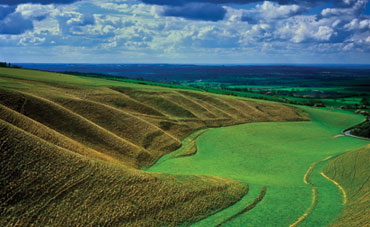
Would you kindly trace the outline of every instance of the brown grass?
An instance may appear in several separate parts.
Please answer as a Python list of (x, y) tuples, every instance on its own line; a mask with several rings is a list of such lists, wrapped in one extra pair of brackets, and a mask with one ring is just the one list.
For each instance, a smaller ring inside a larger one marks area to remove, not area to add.
[[(217, 127), (257, 121), (288, 121), (304, 119), (297, 109), (277, 104), (261, 103), (228, 97), (173, 89), (139, 86), (117, 82), (117, 86), (95, 85), (90, 81), (84, 83), (84, 79), (58, 74), (13, 69), (1, 75), (11, 86), (0, 86), (0, 196), (0, 226), (27, 225), (79, 226), (104, 225), (131, 225), (150, 226), (188, 224), (202, 219), (238, 201), (247, 193), (248, 184), (222, 178), (199, 176), (176, 176), (148, 173), (138, 168), (153, 165), (161, 156), (179, 148), (183, 139), (196, 131), (210, 127)], [(196, 150), (195, 144), (189, 143), (188, 154), (193, 154)]]
[(120, 165), (113, 165), (84, 157), (52, 144), (1, 120), (0, 127), (1, 136), (0, 141), (2, 155), (0, 159), (1, 168), (0, 193), (1, 213), (0, 226), (23, 225), (52, 225), (57, 226), (84, 225), (140, 225), (157, 226), (163, 224), (169, 224), (174, 225), (185, 222), (193, 222), (213, 213), (239, 200), (246, 192), (247, 185), (230, 180), (196, 176), (170, 176), (162, 174), (150, 174)]
[(334, 160), (329, 161), (324, 170), (325, 174), (333, 180), (339, 183), (344, 190), (346, 194), (347, 199), (344, 210), (340, 216), (331, 226), (370, 226), (370, 174), (369, 170), (370, 156), (370, 144), (358, 150), (349, 152), (333, 159)]

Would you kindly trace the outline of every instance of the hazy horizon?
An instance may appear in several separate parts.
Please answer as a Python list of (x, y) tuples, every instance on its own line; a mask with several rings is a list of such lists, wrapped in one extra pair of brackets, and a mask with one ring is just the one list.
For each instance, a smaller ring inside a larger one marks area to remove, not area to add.
[(303, 64), (298, 63), (294, 64), (295, 63), (249, 63), (251, 64), (245, 63), (224, 63), (226, 64), (218, 63), (179, 63), (157, 62), (159, 63), (151, 62), (134, 62), (130, 63), (126, 62), (117, 63), (111, 62), (104, 63), (98, 62), (90, 62), (92, 63), (84, 62), (28, 62), (8, 62), (12, 64), (25, 65), (23, 66), (30, 65), (182, 65), (187, 66), (185, 65), (194, 66), (227, 66), (225, 67), (232, 66), (292, 66), (312, 67), (345, 68), (349, 67), (352, 68), (370, 68), (370, 64), (317, 64), (301, 63)]

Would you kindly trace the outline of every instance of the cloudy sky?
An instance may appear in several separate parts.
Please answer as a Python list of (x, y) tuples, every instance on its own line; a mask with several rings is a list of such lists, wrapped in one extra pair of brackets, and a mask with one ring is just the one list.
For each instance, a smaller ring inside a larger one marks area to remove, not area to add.
[(370, 64), (370, 7), (367, 0), (273, 0), (269, 1), (245, 0), (76, 0), (0, 0), (0, 61), (14, 62), (75, 63), (166, 63), (233, 64), (275, 63), (306, 64)]

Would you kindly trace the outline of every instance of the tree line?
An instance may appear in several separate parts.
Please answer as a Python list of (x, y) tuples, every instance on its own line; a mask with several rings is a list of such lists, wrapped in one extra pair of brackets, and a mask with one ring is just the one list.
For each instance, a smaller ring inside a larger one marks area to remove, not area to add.
[(5, 62), (0, 62), (0, 67), (7, 68), (23, 68), (20, 66), (9, 63)]

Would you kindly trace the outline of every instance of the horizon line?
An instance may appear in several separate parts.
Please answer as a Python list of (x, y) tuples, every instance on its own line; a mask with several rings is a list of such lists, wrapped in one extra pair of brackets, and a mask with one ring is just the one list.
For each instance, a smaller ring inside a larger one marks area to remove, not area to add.
[(94, 65), (92, 64), (99, 65), (97, 64), (104, 65), (120, 65), (118, 64), (125, 65), (162, 65), (160, 64), (167, 65), (245, 65), (249, 66), (258, 65), (279, 65), (283, 66), (288, 65), (286, 66), (295, 65), (334, 65), (363, 66), (370, 66), (370, 63), (359, 63), (355, 64), (347, 63), (179, 63), (159, 62), (161, 63), (153, 62), (119, 62), (121, 63), (115, 62), (110, 62), (112, 63), (106, 62), (8, 62), (6, 63), (15, 64), (89, 64)]

